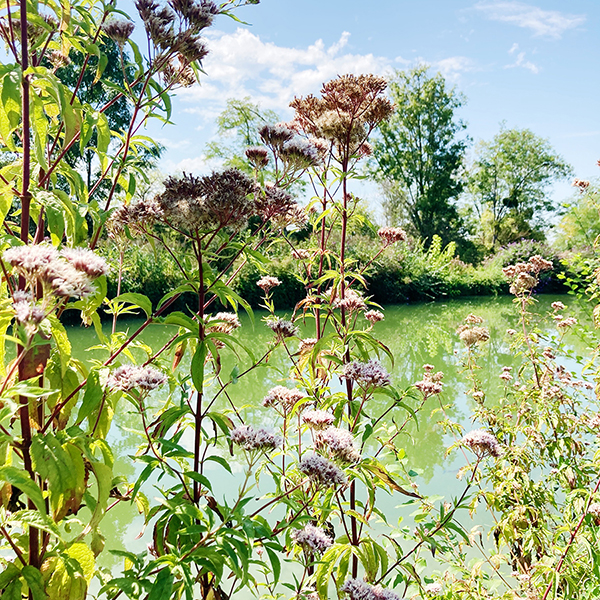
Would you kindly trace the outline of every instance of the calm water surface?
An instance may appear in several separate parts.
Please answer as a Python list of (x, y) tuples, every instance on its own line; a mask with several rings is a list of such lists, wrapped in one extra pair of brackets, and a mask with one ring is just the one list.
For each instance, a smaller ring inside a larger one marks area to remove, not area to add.
[[(509, 353), (509, 339), (505, 330), (515, 327), (517, 319), (511, 297), (466, 299), (415, 305), (386, 307), (385, 320), (375, 325), (374, 334), (390, 348), (395, 358), (393, 366), (388, 359), (383, 361), (390, 372), (396, 389), (403, 390), (422, 378), (424, 364), (429, 363), (445, 373), (443, 403), (448, 407), (446, 413), (452, 420), (460, 422), (467, 431), (478, 426), (471, 423), (473, 400), (465, 394), (467, 388), (460, 373), (463, 346), (454, 331), (471, 311), (482, 317), (490, 331), (490, 340), (484, 347), (479, 375), (486, 393), (486, 402), (493, 402), (501, 396), (503, 390), (499, 376), (503, 366), (512, 366), (514, 359)], [(439, 422), (443, 417), (438, 399), (431, 399), (420, 413), (418, 426), (412, 421), (401, 441), (407, 456), (407, 467), (418, 473), (419, 488), (427, 494), (438, 494), (448, 498), (461, 494), (464, 484), (456, 479), (457, 471), (465, 462), (459, 451), (446, 458), (446, 449), (456, 440), (443, 432)], [(288, 364), (283, 352), (278, 352), (270, 359), (268, 368), (255, 370), (229, 387), (230, 398), (247, 423), (275, 425), (272, 410), (262, 407), (261, 402), (267, 391), (275, 385), (286, 385)], [(149, 541), (148, 533), (141, 535), (143, 521), (135, 509), (127, 503), (121, 503), (107, 514), (101, 527), (107, 537), (106, 550), (98, 559), (103, 566), (114, 567), (120, 561), (106, 551), (110, 549), (126, 549), (140, 553)], [(130, 410), (126, 402), (122, 402), (110, 435), (110, 441), (115, 453), (115, 474), (125, 475), (132, 483), (141, 468), (131, 460), (141, 442), (139, 417)], [(259, 357), (272, 339), (272, 332), (260, 321), (264, 314), (256, 313), (255, 326), (243, 315), (239, 339), (250, 348)], [(236, 489), (241, 481), (242, 466), (223, 449), (223, 454), (232, 466), (234, 474), (230, 475), (216, 464), (212, 473), (206, 473), (214, 480), (216, 496), (231, 495), (228, 490)], [(382, 496), (382, 507), (390, 522), (397, 522), (399, 517), (407, 517), (413, 509), (400, 506), (407, 498), (398, 495)], [(73, 327), (68, 330), (75, 355), (79, 356), (96, 342), (93, 330)], [(142, 337), (143, 342), (156, 349), (172, 336), (175, 328), (156, 325), (148, 328)], [(566, 364), (571, 370), (578, 371), (577, 354), (585, 354), (585, 342), (574, 339), (569, 341), (574, 356)], [(559, 299), (568, 305), (573, 298), (561, 296), (542, 296), (535, 311), (547, 311), (551, 302)], [(368, 405), (370, 414), (375, 415), (387, 406), (384, 400), (375, 400)], [(142, 321), (129, 320), (120, 324), (119, 329), (133, 332)], [(156, 498), (160, 495), (150, 483), (144, 490), (147, 496)], [(236, 364), (234, 358), (224, 362), (224, 372), (228, 374)], [(405, 412), (398, 409), (398, 415), (390, 414), (402, 423), (406, 417)], [(103, 357), (97, 351), (87, 351), (89, 359)], [(547, 329), (548, 336), (555, 334), (556, 329), (549, 323)], [(220, 409), (231, 409), (224, 397)], [(159, 407), (161, 399), (159, 395), (152, 400)], [(473, 524), (462, 522), (469, 529)], [(307, 326), (306, 337), (311, 335)]]

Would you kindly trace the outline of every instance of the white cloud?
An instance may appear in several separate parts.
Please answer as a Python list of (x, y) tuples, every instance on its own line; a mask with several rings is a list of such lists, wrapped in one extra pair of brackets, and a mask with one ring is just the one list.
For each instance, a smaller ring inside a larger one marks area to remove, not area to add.
[[(525, 52), (517, 52), (515, 62), (504, 67), (505, 69), (510, 68), (524, 68), (530, 71), (535, 74), (539, 73), (539, 67), (530, 61), (525, 60)], [(515, 54), (519, 49), (519, 45), (516, 43), (514, 43), (508, 52), (511, 55)]]
[[(202, 64), (206, 75), (200, 85), (178, 91), (178, 96), (183, 105), (180, 110), (188, 115), (186, 119), (188, 128), (183, 140), (166, 143), (180, 156), (167, 166), (167, 170), (182, 170), (196, 172), (210, 167), (199, 150), (214, 129), (212, 125), (224, 108), (227, 99), (249, 97), (264, 109), (273, 109), (285, 119), (293, 116), (289, 104), (293, 97), (319, 93), (323, 83), (339, 75), (368, 73), (391, 75), (395, 67), (408, 68), (420, 63), (427, 63), (444, 74), (449, 80), (456, 81), (460, 74), (474, 69), (474, 63), (468, 58), (459, 56), (431, 62), (424, 59), (408, 60), (398, 56), (393, 58), (379, 57), (372, 54), (354, 54), (348, 50), (349, 32), (342, 33), (338, 41), (327, 47), (321, 39), (304, 48), (291, 48), (264, 41), (248, 30), (239, 28), (233, 33), (213, 31), (209, 34), (210, 53)], [(193, 130), (195, 134), (194, 139), (190, 139)]]
[(495, 2), (479, 2), (473, 7), (486, 15), (488, 19), (509, 23), (532, 31), (534, 35), (559, 39), (565, 31), (575, 28), (583, 24), (586, 19), (585, 15), (568, 14), (554, 10), (546, 10), (539, 7), (516, 1), (497, 1)]
[(271, 42), (265, 42), (246, 29), (240, 29), (233, 33), (212, 32), (209, 42), (210, 52), (203, 66), (208, 76), (201, 85), (180, 92), (180, 97), (189, 103), (198, 104), (198, 107), (189, 108), (188, 112), (207, 114), (207, 108), (211, 117), (216, 105), (222, 107), (225, 98), (250, 96), (264, 108), (269, 108), (281, 112), (285, 111), (294, 96), (318, 92), (323, 82), (346, 73), (369, 73), (384, 74), (391, 71), (389, 59), (368, 54), (364, 55), (343, 52), (348, 43), (350, 33), (344, 32), (338, 41), (327, 48), (321, 39), (306, 48), (293, 48), (278, 46)]
[(452, 81), (456, 81), (462, 73), (475, 70), (475, 64), (472, 59), (462, 56), (454, 56), (431, 63), (433, 68), (441, 72), (443, 76)]

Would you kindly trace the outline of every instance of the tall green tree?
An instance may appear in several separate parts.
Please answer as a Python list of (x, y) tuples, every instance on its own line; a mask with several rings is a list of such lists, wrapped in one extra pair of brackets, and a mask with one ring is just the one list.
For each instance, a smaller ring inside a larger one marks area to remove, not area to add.
[(431, 74), (426, 66), (419, 66), (409, 71), (397, 71), (388, 85), (396, 110), (391, 118), (380, 125), (380, 136), (374, 147), (376, 174), (386, 197), (384, 209), (390, 224), (402, 224), (429, 245), (435, 235), (439, 235), (445, 244), (456, 241), (465, 246), (465, 230), (455, 202), (464, 188), (460, 174), (469, 138), (462, 134), (467, 125), (455, 114), (465, 102), (464, 96), (449, 86), (441, 73)]
[(501, 131), (489, 142), (481, 142), (478, 147), (475, 160), (469, 176), (468, 190), (472, 205), (478, 216), (481, 242), (489, 250), (520, 239), (544, 239), (548, 217), (559, 208), (547, 193), (552, 184), (572, 175), (572, 168), (554, 150), (547, 139), (541, 138), (528, 129), (506, 129), (502, 126)]

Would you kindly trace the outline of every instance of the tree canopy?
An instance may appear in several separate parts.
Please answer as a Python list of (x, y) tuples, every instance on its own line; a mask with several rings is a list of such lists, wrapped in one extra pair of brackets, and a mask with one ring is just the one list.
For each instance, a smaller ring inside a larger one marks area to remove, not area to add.
[(374, 145), (375, 173), (386, 196), (384, 208), (389, 224), (402, 224), (414, 235), (423, 239), (426, 245), (430, 244), (434, 235), (440, 236), (445, 245), (451, 241), (464, 242), (464, 227), (455, 202), (464, 188), (460, 174), (469, 138), (461, 134), (467, 126), (455, 113), (465, 102), (465, 97), (454, 88), (449, 87), (441, 73), (431, 75), (427, 66), (419, 66), (409, 71), (397, 71), (388, 85), (396, 110), (390, 119), (380, 125), (380, 136)]
[(481, 242), (489, 250), (523, 238), (543, 239), (548, 215), (559, 208), (546, 193), (552, 183), (571, 175), (573, 169), (553, 149), (548, 140), (538, 136), (528, 129), (507, 129), (503, 126), (500, 132), (489, 142), (481, 142), (478, 147), (475, 161), (470, 171), (469, 186), (470, 200), (479, 217)]

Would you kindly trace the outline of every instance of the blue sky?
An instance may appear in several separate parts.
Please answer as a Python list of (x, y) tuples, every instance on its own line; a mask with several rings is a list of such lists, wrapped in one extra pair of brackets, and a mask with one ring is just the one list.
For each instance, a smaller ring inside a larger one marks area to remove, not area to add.
[[(318, 93), (321, 83), (339, 74), (367, 72), (386, 74), (424, 62), (441, 71), (467, 98), (467, 104), (460, 112), (474, 141), (492, 138), (504, 120), (508, 127), (529, 128), (536, 134), (549, 139), (554, 148), (572, 165), (578, 178), (589, 179), (600, 175), (596, 162), (600, 157), (599, 81), (600, 47), (599, 36), (600, 4), (597, 0), (539, 1), (534, 3), (490, 0), (377, 0), (370, 2), (351, 0), (262, 0), (259, 5), (246, 7), (236, 14), (250, 24), (245, 27), (221, 16), (210, 31), (208, 42), (211, 52), (203, 64), (207, 73), (200, 86), (180, 91), (174, 105), (174, 125), (150, 131), (168, 147), (160, 168), (166, 171), (206, 172), (210, 167), (203, 158), (204, 145), (214, 136), (214, 118), (220, 113), (227, 98), (250, 96), (264, 108), (274, 109), (285, 119), (292, 116), (287, 106), (294, 95)], [(555, 187), (554, 198), (560, 202), (572, 193), (568, 182)], [(376, 192), (372, 191), (371, 204), (377, 205)]]

